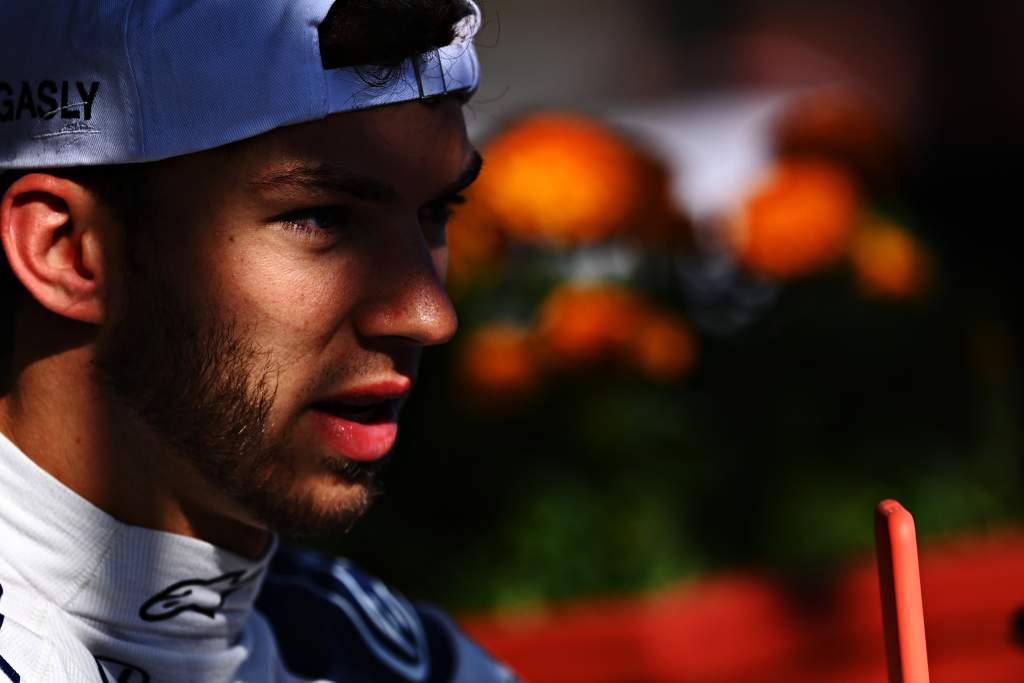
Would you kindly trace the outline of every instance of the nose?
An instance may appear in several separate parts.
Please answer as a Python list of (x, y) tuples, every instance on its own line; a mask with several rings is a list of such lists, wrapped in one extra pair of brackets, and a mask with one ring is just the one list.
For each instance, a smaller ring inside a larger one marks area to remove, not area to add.
[(401, 237), (392, 232), (388, 238), (382, 240), (364, 278), (364, 296), (354, 315), (355, 330), (365, 339), (402, 341), (421, 346), (441, 344), (451, 340), (457, 328), (457, 317), (451, 300), (444, 287), (443, 278), (447, 257), (447, 248), (443, 246), (430, 247), (417, 225), (416, 231), (405, 231)]

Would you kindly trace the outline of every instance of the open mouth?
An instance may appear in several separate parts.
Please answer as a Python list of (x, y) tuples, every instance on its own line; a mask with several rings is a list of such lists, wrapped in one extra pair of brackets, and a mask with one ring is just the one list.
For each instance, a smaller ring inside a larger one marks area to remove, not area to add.
[(384, 457), (394, 445), (398, 428), (399, 399), (369, 400), (359, 398), (358, 402), (336, 401), (324, 401), (313, 404), (314, 422), (326, 444), (339, 455), (358, 461), (373, 461)]
[(379, 424), (394, 421), (397, 416), (397, 400), (386, 400), (377, 402), (356, 404), (333, 401), (314, 403), (314, 409), (332, 416), (352, 422), (367, 425)]

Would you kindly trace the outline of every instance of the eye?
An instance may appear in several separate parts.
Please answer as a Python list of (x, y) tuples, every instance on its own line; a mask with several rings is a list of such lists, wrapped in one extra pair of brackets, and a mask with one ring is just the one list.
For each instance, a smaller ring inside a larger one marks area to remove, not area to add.
[(443, 198), (425, 206), (420, 211), (420, 222), (444, 226), (454, 213), (454, 206), (460, 205), (466, 202), (465, 196), (458, 194)]
[(316, 207), (292, 212), (279, 217), (275, 220), (289, 230), (311, 239), (319, 239), (332, 236), (351, 228), (351, 215), (346, 207), (338, 206), (328, 206), (326, 207)]

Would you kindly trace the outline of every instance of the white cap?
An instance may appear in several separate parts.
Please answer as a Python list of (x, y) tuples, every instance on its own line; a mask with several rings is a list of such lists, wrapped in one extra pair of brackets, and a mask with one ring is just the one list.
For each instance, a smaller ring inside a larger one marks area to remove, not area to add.
[(470, 1), (473, 11), (456, 26), (454, 43), (405, 62), (398, 78), (382, 86), (368, 83), (358, 68), (325, 69), (321, 62), (318, 27), (335, 0), (0, 0), (0, 169), (43, 168), (152, 161), (220, 146), (283, 126), (325, 118), (331, 114), (476, 89), (480, 70), (472, 41), (480, 23), (479, 9)]

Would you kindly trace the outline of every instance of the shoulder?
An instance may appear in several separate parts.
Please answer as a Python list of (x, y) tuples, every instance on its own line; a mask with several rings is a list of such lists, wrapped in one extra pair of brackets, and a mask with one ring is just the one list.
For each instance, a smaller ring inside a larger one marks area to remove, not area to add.
[(303, 677), (331, 680), (370, 680), (381, 683), (513, 683), (518, 679), (465, 636), (446, 615), (434, 609), (410, 604), (405, 598), (349, 563), (306, 550), (282, 547), (272, 561), (257, 607), (271, 625), (287, 669)]
[(55, 607), (41, 598), (26, 584), (0, 571), (0, 683), (68, 683), (113, 681), (101, 665), (71, 633)]

